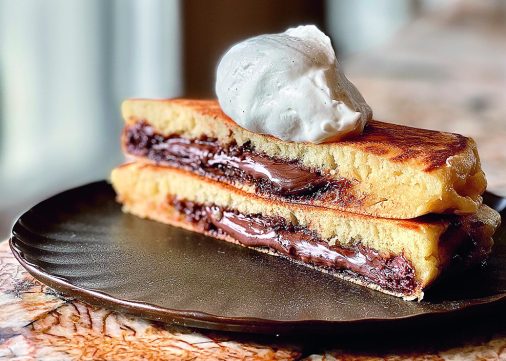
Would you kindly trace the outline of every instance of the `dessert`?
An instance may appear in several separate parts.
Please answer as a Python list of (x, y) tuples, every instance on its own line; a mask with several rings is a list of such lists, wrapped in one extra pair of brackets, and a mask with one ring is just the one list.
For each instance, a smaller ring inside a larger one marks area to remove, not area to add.
[(123, 150), (130, 156), (141, 161), (182, 168), (240, 188), (248, 192), (285, 201), (325, 207), (388, 218), (412, 218), (429, 213), (472, 213), (478, 210), (486, 184), (474, 141), (459, 135), (420, 129), (374, 121), (369, 122), (362, 135), (340, 141), (321, 144), (286, 142), (267, 135), (257, 134), (240, 127), (230, 118), (224, 114), (216, 101), (179, 99), (163, 100), (133, 100), (123, 102), (122, 111), (126, 123), (122, 139)]
[(344, 76), (328, 38), (314, 26), (303, 26), (278, 34), (262, 35), (237, 44), (226, 53), (218, 66), (216, 89), (218, 100), (169, 99), (165, 100), (134, 99), (125, 101), (122, 106), (125, 127), (122, 136), (123, 151), (133, 161), (113, 169), (111, 180), (124, 211), (287, 258), (296, 262), (404, 299), (422, 299), (424, 290), (444, 275), (459, 269), (468, 269), (485, 261), (493, 246), (492, 236), (500, 221), (499, 214), (481, 202), (486, 183), (474, 141), (461, 135), (406, 127), (372, 120), (372, 111), (358, 91)]
[(498, 214), (483, 204), (475, 214), (464, 216), (428, 217), (411, 220), (396, 220), (360, 215), (326, 208), (293, 204), (260, 197), (219, 182), (178, 169), (135, 162), (116, 168), (112, 173), (111, 179), (125, 211), (143, 217), (178, 226), (249, 247), (255, 247), (273, 254), (284, 256), (304, 264), (406, 299), (422, 298), (424, 289), (448, 268), (479, 263), (490, 251), (493, 242), (491, 237), (498, 223)]

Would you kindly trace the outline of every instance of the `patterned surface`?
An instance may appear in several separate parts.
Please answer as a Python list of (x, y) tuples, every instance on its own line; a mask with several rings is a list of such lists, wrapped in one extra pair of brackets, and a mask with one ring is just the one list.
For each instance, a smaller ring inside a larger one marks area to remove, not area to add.
[(302, 342), (274, 342), (265, 338), (253, 339), (249, 336), (225, 334), (187, 329), (145, 320), (108, 310), (94, 307), (72, 299), (68, 299), (36, 281), (22, 269), (10, 252), (6, 241), (0, 244), (0, 360), (106, 360), (129, 359), (154, 360), (206, 359), (217, 360), (417, 360), (506, 360), (506, 328), (494, 327), (495, 332), (483, 327), (471, 340), (463, 341), (422, 343), (412, 347), (408, 344), (393, 352), (383, 345), (372, 346), (369, 340), (365, 346), (360, 342), (357, 347), (356, 339), (346, 346), (344, 341), (333, 341), (339, 347), (316, 347), (316, 337), (308, 334)]

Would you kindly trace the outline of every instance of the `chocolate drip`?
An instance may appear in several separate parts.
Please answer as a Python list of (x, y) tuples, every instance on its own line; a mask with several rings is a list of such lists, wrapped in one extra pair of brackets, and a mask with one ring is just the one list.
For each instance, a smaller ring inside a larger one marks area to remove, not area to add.
[(222, 145), (215, 139), (204, 137), (197, 139), (187, 139), (177, 135), (165, 136), (156, 133), (150, 125), (144, 122), (140, 122), (125, 128), (125, 148), (127, 152), (133, 155), (147, 158), (158, 164), (167, 165), (186, 169), (217, 180), (231, 183), (240, 182), (247, 182), (255, 185), (258, 192), (272, 194), (291, 199), (325, 199), (344, 204), (348, 203), (354, 200), (347, 192), (353, 185), (350, 180), (330, 178), (318, 171), (314, 171), (301, 166), (298, 162), (276, 159), (254, 151), (247, 143), (241, 146), (236, 144)]
[(402, 255), (384, 255), (359, 243), (352, 244), (348, 247), (332, 246), (320, 239), (316, 233), (303, 226), (297, 226), (287, 223), (284, 219), (254, 215), (246, 215), (233, 211), (210, 205), (203, 205), (192, 202), (175, 199), (170, 199), (171, 204), (191, 222), (200, 226), (203, 230), (220, 235), (227, 235), (233, 238), (243, 245), (250, 247), (267, 247), (281, 254), (308, 264), (324, 267), (330, 270), (347, 272), (392, 291), (399, 292), (407, 295), (411, 294), (416, 290), (417, 284), (413, 267)]

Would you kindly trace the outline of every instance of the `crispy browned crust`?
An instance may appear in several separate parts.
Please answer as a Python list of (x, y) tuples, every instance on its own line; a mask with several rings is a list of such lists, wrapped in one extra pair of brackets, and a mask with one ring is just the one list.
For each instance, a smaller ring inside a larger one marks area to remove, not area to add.
[[(458, 134), (435, 131), (399, 125), (373, 120), (367, 124), (362, 135), (349, 139), (340, 141), (340, 145), (349, 145), (355, 147), (363, 152), (381, 156), (395, 162), (403, 163), (412, 160), (424, 164), (424, 171), (429, 172), (445, 165), (447, 158), (460, 153), (471, 145), (471, 139)], [(241, 127), (224, 113), (216, 100), (174, 99), (156, 101), (176, 103), (192, 109), (197, 112), (226, 122), (232, 127)], [(265, 137), (275, 138), (266, 134)]]

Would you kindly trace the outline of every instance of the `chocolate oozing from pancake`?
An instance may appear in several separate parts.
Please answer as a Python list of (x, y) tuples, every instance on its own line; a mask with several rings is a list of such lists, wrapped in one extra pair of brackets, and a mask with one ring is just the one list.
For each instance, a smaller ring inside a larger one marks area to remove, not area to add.
[(229, 183), (244, 182), (255, 185), (257, 191), (266, 194), (273, 194), (284, 198), (297, 200), (315, 199), (332, 201), (344, 206), (353, 202), (360, 202), (350, 192), (353, 182), (344, 178), (338, 179), (327, 176), (318, 171), (305, 168), (297, 162), (276, 159), (257, 152), (248, 144), (240, 146), (236, 144), (222, 145), (215, 139), (204, 137), (197, 139), (189, 139), (174, 135), (166, 136), (156, 133), (150, 125), (145, 122), (139, 122), (124, 129), (124, 147), (129, 154), (140, 157), (145, 157), (157, 164), (166, 165), (186, 169), (201, 175)]
[(190, 222), (197, 225), (202, 230), (216, 236), (224, 235), (231, 237), (244, 246), (268, 248), (286, 257), (297, 260), (310, 265), (322, 267), (331, 271), (337, 271), (345, 273), (377, 285), (385, 289), (407, 295), (413, 294), (419, 285), (416, 280), (414, 269), (408, 260), (402, 255), (384, 255), (357, 242), (345, 248), (337, 245), (331, 245), (319, 238), (317, 234), (306, 227), (290, 224), (281, 218), (258, 215), (245, 215), (233, 210), (224, 209), (215, 205), (205, 205), (175, 198), (171, 198), (167, 201)]
[[(202, 204), (170, 196), (167, 200), (168, 204), (184, 216), (185, 220), (195, 225), (197, 230), (217, 237), (228, 236), (247, 247), (266, 248), (282, 256), (299, 261), (307, 265), (316, 266), (332, 272), (339, 272), (378, 286), (383, 289), (407, 296), (413, 295), (421, 286), (417, 280), (415, 268), (403, 254), (393, 254), (378, 251), (365, 246), (358, 240), (351, 242), (345, 246), (330, 243), (320, 238), (316, 232), (304, 226), (292, 224), (281, 217), (272, 217), (259, 214), (242, 214), (236, 210), (228, 209), (212, 204)], [(478, 265), (483, 265), (489, 254), (493, 243), (492, 239), (484, 235), (480, 229), (484, 224), (476, 224), (472, 217), (446, 216), (452, 220), (440, 240), (440, 257), (447, 260), (442, 263), (447, 278)], [(419, 221), (431, 221), (430, 216)]]

